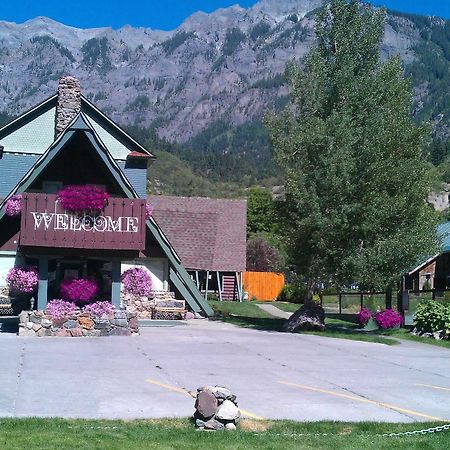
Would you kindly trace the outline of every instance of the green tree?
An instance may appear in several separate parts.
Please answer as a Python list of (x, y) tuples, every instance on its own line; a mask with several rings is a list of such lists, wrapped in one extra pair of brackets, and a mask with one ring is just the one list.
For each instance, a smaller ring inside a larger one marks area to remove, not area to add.
[(383, 36), (384, 12), (354, 1), (332, 0), (319, 11), (316, 20), (317, 43), (306, 58), (303, 69), (291, 63), (286, 70), (291, 89), (292, 103), (283, 114), (267, 116), (266, 121), (274, 147), (276, 161), (284, 171), (286, 195), (282, 230), (292, 265), (308, 280), (308, 301), (315, 285), (320, 281), (342, 286), (357, 282), (361, 288), (383, 289), (395, 284), (407, 268), (437, 250), (435, 233), (436, 215), (425, 201), (432, 179), (430, 167), (424, 150), (429, 134), (428, 126), (415, 124), (411, 117), (412, 95), (410, 83), (404, 76), (400, 60), (395, 58), (380, 62), (380, 44)]
[(275, 206), (270, 191), (257, 187), (253, 187), (249, 190), (249, 194), (247, 200), (247, 233), (248, 237), (252, 236), (259, 233), (272, 233), (276, 227), (276, 221)]

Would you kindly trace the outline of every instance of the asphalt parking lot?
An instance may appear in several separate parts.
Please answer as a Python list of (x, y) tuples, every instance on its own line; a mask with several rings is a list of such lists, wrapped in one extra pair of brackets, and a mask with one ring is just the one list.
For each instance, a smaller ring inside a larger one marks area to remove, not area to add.
[(432, 420), (450, 420), (450, 350), (433, 346), (408, 342), (395, 346), (306, 335), (298, 335), (242, 329), (226, 324), (199, 320), (183, 326), (143, 329), (140, 337), (70, 338), (20, 338), (14, 334), (0, 332), (0, 417), (38, 417), (121, 418), (125, 419), (188, 416), (192, 414), (194, 401), (190, 393), (200, 386), (217, 384), (227, 386), (236, 394), (244, 415), (254, 418), (308, 420), (380, 421), (405, 422)]

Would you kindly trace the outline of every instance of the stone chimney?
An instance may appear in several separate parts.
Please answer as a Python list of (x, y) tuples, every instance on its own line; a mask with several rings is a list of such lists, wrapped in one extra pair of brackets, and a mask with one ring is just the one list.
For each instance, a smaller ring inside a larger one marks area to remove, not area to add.
[(65, 76), (60, 78), (58, 88), (58, 95), (56, 112), (55, 135), (56, 138), (61, 134), (81, 110), (81, 92), (80, 83), (77, 78), (70, 76)]

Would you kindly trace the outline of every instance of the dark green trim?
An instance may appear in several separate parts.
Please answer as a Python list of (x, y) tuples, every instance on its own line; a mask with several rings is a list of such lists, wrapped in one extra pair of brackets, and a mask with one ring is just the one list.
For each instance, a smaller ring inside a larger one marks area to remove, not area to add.
[[(201, 296), (200, 292), (191, 279), (188, 273), (182, 264), (174, 249), (167, 240), (161, 230), (152, 219), (147, 223), (151, 233), (155, 238), (165, 254), (168, 258), (171, 265), (171, 273), (174, 269), (182, 281), (183, 285), (190, 297), (195, 303), (197, 307), (190, 306), (196, 311), (202, 310), (207, 316), (213, 316), (214, 312), (207, 301)], [(184, 295), (178, 286), (177, 287), (182, 295)]]
[(120, 309), (120, 302), (121, 280), (121, 261), (112, 261), (112, 271), (111, 275), (112, 279), (111, 294), (112, 303), (116, 308)]
[(193, 311), (198, 313), (202, 311), (195, 299), (186, 287), (176, 271), (171, 267), (170, 270), (169, 278), (176, 288), (184, 298), (190, 307)]
[(44, 256), (39, 258), (39, 272), (38, 293), (37, 306), (38, 310), (45, 310), (47, 306), (48, 298), (48, 258)]

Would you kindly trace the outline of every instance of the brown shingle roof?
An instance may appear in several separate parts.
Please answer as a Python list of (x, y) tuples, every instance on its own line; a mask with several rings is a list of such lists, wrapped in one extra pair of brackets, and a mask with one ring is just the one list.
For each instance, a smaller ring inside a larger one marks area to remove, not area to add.
[(149, 196), (149, 201), (154, 208), (153, 215), (154, 219), (161, 228), (180, 257), (184, 265), (188, 269), (238, 272), (245, 271), (246, 263), (246, 201), (221, 199), (156, 196)]

